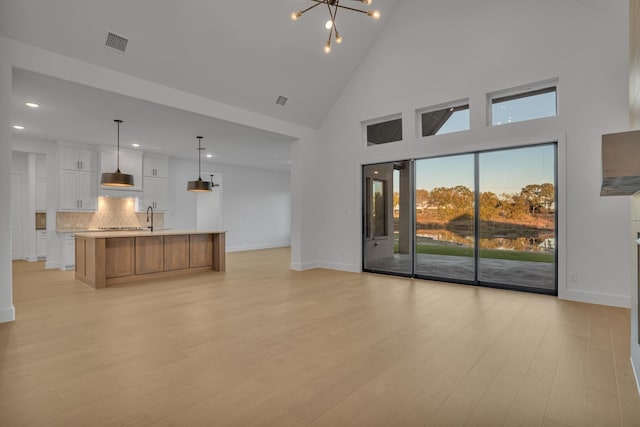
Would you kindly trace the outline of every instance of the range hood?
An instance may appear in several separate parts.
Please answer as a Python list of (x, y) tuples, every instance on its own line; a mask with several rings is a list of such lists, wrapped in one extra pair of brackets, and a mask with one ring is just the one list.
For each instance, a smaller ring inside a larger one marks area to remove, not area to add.
[(632, 195), (640, 191), (640, 130), (602, 135), (602, 170), (603, 180), (600, 195), (605, 196)]
[(138, 190), (122, 189), (117, 189), (114, 187), (108, 187), (100, 186), (98, 190), (98, 196), (106, 197), (119, 198), (142, 198), (144, 194), (143, 191)]

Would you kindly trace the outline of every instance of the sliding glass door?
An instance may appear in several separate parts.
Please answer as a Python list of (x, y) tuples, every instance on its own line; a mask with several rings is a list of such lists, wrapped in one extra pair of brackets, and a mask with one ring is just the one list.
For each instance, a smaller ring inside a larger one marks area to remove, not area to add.
[(448, 281), (555, 294), (557, 290), (556, 241), (556, 144), (545, 144), (519, 148), (480, 152), (409, 161), (363, 166), (364, 219), (363, 270)]
[(478, 281), (527, 288), (556, 290), (556, 218), (555, 214), (556, 196), (555, 174), (556, 166), (555, 144), (479, 153), (479, 177), (480, 201)]
[(415, 220), (416, 228), (416, 275), (421, 276), (467, 282), (475, 280), (475, 268), (474, 249), (475, 245), (474, 174), (474, 154), (460, 155), (416, 160)]

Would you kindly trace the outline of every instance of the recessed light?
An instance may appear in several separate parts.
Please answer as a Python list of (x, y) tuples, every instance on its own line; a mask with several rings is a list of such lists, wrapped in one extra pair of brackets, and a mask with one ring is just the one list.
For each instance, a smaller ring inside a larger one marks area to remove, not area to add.
[(211, 154), (206, 154), (207, 159), (208, 158), (212, 158), (214, 156)]
[(379, 171), (374, 171), (374, 174), (379, 174)]
[(26, 102), (25, 105), (31, 108), (38, 108), (40, 105), (36, 103), (30, 102)]
[(23, 130), (25, 129), (24, 126), (18, 125), (13, 125), (13, 128), (19, 130)]
[(134, 147), (138, 147), (141, 145), (137, 143), (132, 143), (132, 146)]

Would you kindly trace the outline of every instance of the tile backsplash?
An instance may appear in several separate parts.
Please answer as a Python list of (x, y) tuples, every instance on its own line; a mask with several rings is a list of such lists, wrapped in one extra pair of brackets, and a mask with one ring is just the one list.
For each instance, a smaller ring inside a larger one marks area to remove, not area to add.
[[(100, 228), (117, 227), (146, 227), (146, 212), (135, 212), (136, 200), (132, 198), (98, 197), (98, 210), (95, 212), (56, 212), (56, 231), (96, 230)], [(159, 229), (164, 227), (164, 214), (161, 212), (154, 212), (154, 227)]]

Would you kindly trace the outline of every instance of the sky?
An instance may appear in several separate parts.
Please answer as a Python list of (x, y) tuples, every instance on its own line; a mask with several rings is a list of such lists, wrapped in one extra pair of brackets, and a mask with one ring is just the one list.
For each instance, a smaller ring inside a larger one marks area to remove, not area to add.
[[(522, 188), (529, 184), (554, 183), (555, 167), (555, 146), (551, 144), (536, 146), (479, 153), (479, 179), (481, 192), (490, 191), (497, 194), (508, 193), (519, 193)], [(416, 162), (416, 188), (430, 190), (439, 187), (452, 187), (458, 185), (464, 185), (473, 190), (474, 186), (474, 154), (469, 154), (418, 160)]]
[[(479, 153), (479, 180), (481, 192), (490, 191), (497, 194), (508, 193), (519, 193), (522, 188), (529, 184), (555, 183), (555, 147), (552, 143), (544, 145)], [(464, 154), (416, 161), (416, 188), (429, 190), (439, 187), (452, 187), (458, 185), (464, 185), (473, 190), (474, 186), (474, 154)], [(492, 105), (492, 122), (494, 126), (538, 118), (557, 115), (556, 92), (542, 94), (499, 103)], [(469, 129), (469, 110), (455, 112), (440, 130), (439, 134)], [(394, 191), (398, 191), (398, 180), (394, 180)]]

